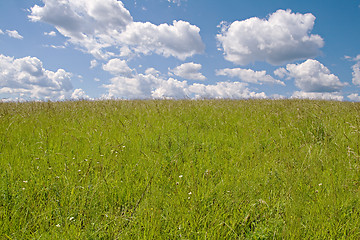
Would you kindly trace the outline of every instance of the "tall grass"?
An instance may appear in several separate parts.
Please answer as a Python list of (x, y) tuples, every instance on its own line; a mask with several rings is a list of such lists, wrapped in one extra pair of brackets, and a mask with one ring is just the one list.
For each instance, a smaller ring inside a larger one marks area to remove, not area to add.
[(250, 100), (238, 101), (228, 100), (174, 101), (168, 100), (150, 101), (103, 101), (0, 103), (0, 239), (360, 239), (360, 103), (296, 100)]

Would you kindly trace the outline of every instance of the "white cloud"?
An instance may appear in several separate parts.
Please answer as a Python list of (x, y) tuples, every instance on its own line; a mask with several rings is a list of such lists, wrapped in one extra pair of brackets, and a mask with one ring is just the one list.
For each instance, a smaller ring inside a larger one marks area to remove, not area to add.
[(360, 62), (357, 62), (356, 64), (352, 66), (353, 71), (352, 76), (353, 76), (352, 81), (354, 85), (360, 85)]
[(135, 70), (131, 69), (124, 60), (118, 59), (112, 59), (106, 64), (102, 66), (104, 70), (109, 72), (115, 76), (110, 80), (110, 84), (103, 85), (104, 88), (108, 89), (108, 93), (103, 95), (104, 98), (111, 98), (134, 99), (142, 99), (151, 98), (151, 94), (156, 85), (160, 85), (158, 84), (163, 80), (152, 74), (157, 70), (151, 69), (146, 72), (149, 74), (137, 74)]
[(342, 83), (336, 75), (330, 73), (330, 70), (322, 64), (316, 60), (310, 59), (300, 64), (288, 64), (286, 68), (281, 68), (273, 72), (280, 77), (284, 77), (293, 78), (296, 86), (304, 92), (336, 92), (342, 89), (347, 83)]
[(188, 80), (206, 80), (206, 77), (199, 72), (201, 70), (202, 66), (201, 64), (197, 64), (192, 62), (188, 62), (190, 63), (185, 63), (175, 68), (170, 70), (170, 73)]
[(127, 46), (122, 46), (120, 49), (120, 55), (118, 56), (123, 57), (129, 57), (133, 55), (133, 53), (131, 49)]
[[(77, 38), (81, 38), (86, 37), (81, 35), (81, 33), (87, 34), (91, 34), (102, 29), (103, 27), (103, 31), (97, 32), (100, 34), (112, 27), (115, 29), (123, 29), (132, 21), (132, 17), (121, 1), (113, 0), (67, 0), (63, 1), (51, 0), (43, 0), (44, 5), (43, 7), (36, 5), (30, 9), (31, 13), (29, 17), (32, 21), (42, 21), (47, 22), (56, 26), (56, 28), (61, 30), (60, 32), (64, 35), (68, 35)], [(93, 24), (91, 29), (91, 24)]]
[(199, 34), (200, 30), (199, 28), (184, 21), (173, 21), (173, 25), (164, 24), (158, 25), (158, 26), (148, 22), (144, 23), (140, 22), (134, 22), (128, 25), (125, 31), (121, 32), (118, 36), (118, 40), (123, 44), (127, 45), (130, 49), (136, 53), (149, 54), (153, 52), (166, 57), (173, 56), (183, 60), (196, 54), (202, 53), (204, 50), (204, 45)]
[(145, 70), (145, 74), (148, 75), (152, 75), (156, 77), (160, 77), (161, 73), (154, 68), (149, 68)]
[(190, 94), (189, 90), (188, 89), (188, 85), (186, 81), (179, 81), (175, 79), (171, 78), (167, 79), (169, 80), (165, 80), (161, 81), (159, 85), (155, 87), (155, 88), (152, 92), (151, 97), (157, 99), (162, 99), (166, 98), (175, 99), (181, 99), (188, 98)]
[(284, 68), (279, 68), (275, 70), (274, 73), (274, 74), (280, 78), (285, 78), (288, 73), (286, 69)]
[(92, 69), (98, 66), (98, 64), (97, 59), (96, 61), (95, 59), (91, 61), (90, 64), (90, 69)]
[(266, 97), (265, 93), (256, 93), (247, 88), (247, 84), (238, 82), (220, 82), (215, 85), (195, 84), (190, 85), (185, 81), (180, 81), (173, 78), (164, 78), (159, 72), (152, 68), (146, 70), (145, 74), (138, 74), (134, 73), (130, 76), (117, 76), (111, 79), (109, 84), (102, 85), (107, 89), (107, 94), (103, 95), (103, 98), (143, 99), (160, 98), (171, 98), (175, 99), (192, 98), (231, 98), (235, 99), (250, 98), (264, 98)]
[(210, 85), (198, 84), (196, 83), (190, 86), (189, 87), (189, 91), (195, 94), (195, 98), (215, 98), (236, 99), (260, 98), (266, 98), (266, 94), (263, 92), (259, 93), (251, 92), (247, 87), (247, 83), (235, 82), (219, 82), (214, 85)]
[(352, 67), (353, 72), (352, 73), (352, 83), (355, 85), (359, 85), (360, 87), (360, 54), (355, 57), (354, 58), (349, 56), (344, 56), (344, 57), (346, 60), (355, 62), (355, 63)]
[(285, 86), (285, 83), (279, 80), (275, 79), (271, 76), (266, 74), (266, 71), (254, 71), (251, 69), (245, 69), (237, 68), (231, 69), (228, 68), (224, 69), (216, 70), (216, 75), (221, 76), (227, 76), (233, 78), (237, 78), (244, 82), (259, 84), (266, 83), (279, 84)]
[(125, 60), (123, 60), (115, 58), (116, 59), (111, 59), (108, 63), (103, 65), (103, 70), (107, 71), (114, 75), (126, 76), (127, 77), (131, 76), (134, 70), (130, 68), (127, 64)]
[(71, 97), (71, 99), (75, 100), (79, 100), (90, 99), (88, 95), (86, 95), (85, 91), (83, 89), (79, 88), (80, 89), (75, 89), (72, 94)]
[(4, 34), (4, 33), (0, 28), (0, 34)]
[(323, 39), (318, 35), (310, 34), (314, 26), (315, 18), (312, 14), (308, 13), (307, 14), (293, 13), (289, 10), (279, 10), (269, 16), (268, 19), (260, 19), (255, 17), (241, 21), (236, 21), (229, 25), (222, 24), (221, 33), (216, 36), (224, 53), (225, 59), (234, 63), (244, 65), (257, 61), (265, 61), (274, 65), (278, 65), (291, 62), (295, 60), (311, 58), (315, 56), (319, 53), (319, 48), (323, 47), (324, 43)]
[(48, 32), (44, 32), (44, 35), (47, 36), (55, 37), (56, 36), (56, 32), (55, 31), (52, 31)]
[(35, 57), (27, 57), (16, 59), (12, 57), (5, 56), (0, 54), (0, 93), (5, 94), (9, 94), (15, 97), (19, 96), (23, 98), (40, 99), (63, 99), (69, 95), (72, 89), (71, 74), (62, 69), (59, 69), (55, 72), (44, 69), (41, 61)]
[(172, 3), (178, 5), (176, 6), (180, 6), (182, 1), (187, 1), (185, 0), (168, 0), (169, 3)]
[[(132, 17), (121, 1), (113, 0), (68, 0), (64, 1), (52, 0), (43, 0), (45, 6), (40, 6), (36, 5), (30, 9), (31, 13), (29, 17), (32, 21), (42, 21), (54, 25), (59, 33), (70, 39), (68, 41), (75, 45), (80, 47), (86, 52), (100, 59), (106, 59), (117, 56), (127, 56), (132, 53), (139, 54), (146, 54), (157, 53), (166, 57), (173, 56), (183, 60), (195, 54), (204, 52), (204, 45), (199, 34), (200, 28), (183, 21), (174, 21), (172, 25), (165, 24), (157, 25), (147, 22), (134, 22)], [(119, 49), (119, 52), (111, 52), (108, 47), (115, 47)]]
[(291, 98), (304, 99), (308, 99), (327, 100), (332, 100), (341, 101), (345, 98), (343, 96), (338, 93), (320, 92), (311, 92), (297, 91), (295, 92), (294, 92)]
[(360, 98), (359, 94), (358, 94), (352, 93), (354, 94), (351, 94), (347, 96), (350, 100), (360, 102)]
[(360, 54), (353, 58), (349, 56), (345, 56), (345, 60), (346, 59), (350, 61), (354, 61), (356, 62), (352, 67), (353, 72), (352, 73), (353, 78), (352, 79), (352, 83), (355, 85), (359, 85), (360, 87)]
[(7, 35), (10, 37), (18, 39), (23, 39), (23, 35), (22, 37), (16, 30), (6, 30)]
[(47, 47), (55, 49), (64, 49), (67, 47), (63, 45), (44, 45), (44, 47)]
[(135, 76), (127, 77), (120, 76), (112, 78), (110, 81), (110, 84), (103, 85), (103, 87), (108, 89), (108, 93), (106, 94), (106, 98), (111, 98), (134, 99), (142, 99), (151, 98), (153, 87), (157, 85), (159, 81), (154, 76), (150, 75), (144, 75), (140, 74)]
[(278, 100), (281, 99), (285, 99), (287, 98), (283, 95), (279, 94), (274, 94), (269, 97), (272, 99)]

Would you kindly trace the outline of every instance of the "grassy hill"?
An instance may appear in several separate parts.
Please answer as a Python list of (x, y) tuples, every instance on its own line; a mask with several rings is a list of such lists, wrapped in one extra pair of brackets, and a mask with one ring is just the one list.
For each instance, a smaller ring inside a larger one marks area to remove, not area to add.
[(0, 103), (0, 239), (360, 239), (360, 103), (299, 100), (203, 100), (195, 101), (150, 100), (146, 101), (99, 101)]

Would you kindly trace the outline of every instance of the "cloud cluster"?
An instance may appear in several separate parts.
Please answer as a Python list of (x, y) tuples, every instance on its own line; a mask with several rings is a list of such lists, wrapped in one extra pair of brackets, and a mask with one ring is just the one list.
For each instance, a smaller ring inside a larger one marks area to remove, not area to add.
[(295, 85), (300, 88), (302, 92), (316, 92), (320, 93), (329, 92), (337, 92), (341, 90), (346, 84), (341, 82), (337, 76), (331, 73), (329, 69), (322, 64), (316, 60), (309, 59), (301, 64), (288, 64), (285, 68), (281, 68), (277, 69), (274, 73), (281, 78), (286, 77), (289, 79), (294, 79)]
[(0, 54), (0, 94), (10, 94), (14, 96), (16, 95), (21, 98), (26, 99), (64, 99), (71, 95), (71, 91), (73, 88), (71, 81), (71, 73), (67, 72), (63, 69), (59, 69), (55, 72), (44, 69), (41, 61), (35, 57), (26, 57), (17, 59)]
[(190, 86), (189, 87), (190, 92), (193, 93), (195, 98), (217, 98), (234, 99), (238, 99), (261, 98), (267, 98), (266, 94), (263, 92), (259, 93), (253, 92), (248, 88), (246, 83), (238, 82), (218, 82), (214, 85), (210, 85), (198, 84), (196, 83)]
[(202, 65), (191, 62), (187, 63), (185, 63), (173, 69), (170, 69), (169, 73), (185, 79), (192, 80), (206, 80), (206, 78), (200, 71), (202, 67)]
[[(105, 59), (116, 56), (126, 56), (132, 54), (149, 54), (154, 53), (162, 55), (166, 57), (172, 56), (183, 60), (195, 54), (202, 53), (205, 48), (199, 33), (199, 28), (184, 21), (174, 21), (172, 25), (166, 24), (157, 25), (147, 22), (134, 22), (130, 12), (126, 9), (121, 1), (113, 0), (67, 0), (63, 1), (53, 0), (42, 0), (45, 6), (40, 6), (36, 5), (31, 8), (29, 17), (33, 22), (42, 21), (54, 25), (58, 32), (68, 38), (70, 42), (99, 59)], [(111, 46), (117, 48), (119, 52), (110, 51)]]
[(231, 69), (228, 68), (224, 69), (216, 70), (216, 75), (221, 76), (227, 76), (233, 78), (237, 78), (244, 82), (259, 84), (266, 83), (275, 84), (279, 84), (285, 86), (285, 83), (279, 80), (275, 79), (271, 76), (266, 74), (266, 71), (255, 71), (251, 69), (245, 69), (237, 68)]
[[(189, 98), (232, 98), (236, 99), (249, 98), (264, 98), (266, 97), (265, 93), (259, 93), (253, 92), (248, 88), (246, 83), (234, 82), (219, 82), (214, 85), (208, 85), (195, 83), (190, 85), (185, 81), (180, 81), (173, 78), (167, 78), (158, 71), (152, 68), (146, 70), (144, 74), (138, 74), (135, 70), (128, 67), (125, 61), (118, 59), (113, 59), (103, 66), (104, 70), (108, 71), (115, 75), (110, 81), (110, 84), (102, 85), (108, 92), (102, 97), (107, 98), (142, 99), (155, 98), (170, 98), (174, 99)], [(121, 65), (124, 71), (115, 72), (111, 66), (115, 63), (117, 65)]]
[(311, 13), (305, 14), (293, 13), (289, 10), (278, 10), (266, 19), (260, 19), (255, 17), (241, 21), (236, 21), (230, 24), (222, 24), (221, 33), (216, 36), (224, 53), (225, 59), (236, 64), (245, 65), (257, 61), (265, 61), (274, 65), (279, 65), (291, 62), (295, 60), (311, 58), (315, 56), (319, 53), (319, 48), (323, 47), (324, 43), (323, 39), (318, 35), (310, 34), (314, 26), (315, 18)]
[(291, 98), (302, 99), (309, 99), (326, 100), (330, 100), (341, 101), (345, 98), (340, 94), (339, 93), (321, 92), (313, 92), (295, 91), (291, 97)]
[[(202, 64), (187, 62), (169, 70), (168, 75), (164, 75), (152, 67), (141, 73), (129, 67), (127, 60), (134, 56), (156, 54), (166, 57), (174, 57), (184, 61), (189, 57), (204, 52), (205, 47), (200, 35), (200, 28), (182, 20), (156, 25), (149, 22), (136, 22), (121, 0), (42, 0), (42, 6), (34, 5), (29, 11), (29, 20), (36, 22), (45, 22), (55, 27), (57, 31), (44, 32), (44, 35), (54, 37), (58, 34), (67, 37), (65, 45), (72, 44), (82, 51), (93, 55), (95, 59), (90, 62), (90, 70), (100, 65), (103, 70), (113, 75), (108, 84), (101, 85), (106, 91), (105, 98), (143, 99), (152, 98), (232, 98), (236, 99), (251, 98), (265, 98), (267, 94), (251, 91), (248, 84), (276, 84), (285, 86), (285, 82), (274, 78), (265, 71), (257, 71), (241, 68), (226, 68), (216, 70), (216, 75), (234, 78), (238, 81), (218, 82), (210, 85), (198, 83), (191, 84), (174, 78), (179, 77), (186, 80), (202, 81), (207, 79), (201, 72)], [(345, 84), (325, 66), (318, 61), (310, 59), (318, 54), (325, 43), (321, 36), (311, 33), (315, 22), (315, 16), (310, 13), (304, 14), (294, 13), (289, 10), (278, 10), (264, 19), (255, 17), (231, 23), (222, 23), (221, 31), (216, 37), (226, 60), (239, 65), (244, 65), (258, 61), (264, 61), (273, 65), (287, 64), (287, 66), (278, 69), (273, 73), (280, 79), (293, 79), (295, 86), (300, 90), (293, 93), (292, 98), (307, 98), (344, 100), (340, 92)], [(0, 94), (8, 94), (17, 95), (22, 98), (43, 99), (90, 99), (81, 88), (73, 90), (71, 82), (71, 74), (60, 68), (55, 72), (44, 69), (42, 62), (35, 57), (15, 58), (0, 55)], [(353, 74), (352, 83), (360, 86), (360, 55), (350, 59), (356, 63), (352, 66)], [(17, 39), (24, 38), (15, 30), (0, 30), (0, 34), (4, 34)], [(308, 59), (301, 64), (288, 64), (293, 60)], [(358, 94), (352, 94), (347, 97), (352, 100), (360, 99)], [(171, 3), (180, 5), (183, 0), (166, 0)], [(64, 47), (51, 45), (49, 47), (57, 48)], [(272, 98), (283, 98), (279, 94)]]
[(351, 101), (355, 101), (360, 102), (360, 98), (359, 94), (352, 93), (354, 94), (350, 94), (348, 97)]

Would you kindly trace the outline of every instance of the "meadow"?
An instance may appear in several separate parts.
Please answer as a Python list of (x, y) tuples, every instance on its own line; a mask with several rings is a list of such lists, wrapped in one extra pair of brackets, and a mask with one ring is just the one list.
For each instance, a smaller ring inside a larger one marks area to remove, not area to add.
[(0, 239), (360, 239), (360, 103), (299, 100), (174, 100), (110, 101), (85, 101), (0, 103)]

